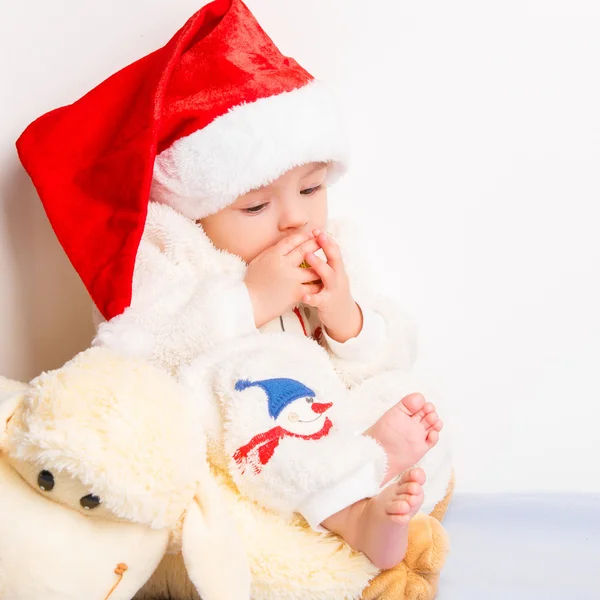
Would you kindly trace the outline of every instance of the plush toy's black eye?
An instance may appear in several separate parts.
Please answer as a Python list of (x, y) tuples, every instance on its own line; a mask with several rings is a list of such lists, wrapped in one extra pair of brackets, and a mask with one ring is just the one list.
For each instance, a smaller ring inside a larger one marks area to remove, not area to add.
[(41, 490), (46, 492), (50, 491), (54, 488), (55, 482), (52, 473), (46, 470), (44, 470), (39, 473), (37, 481), (38, 485)]
[(80, 504), (84, 509), (89, 510), (93, 509), (99, 506), (101, 502), (99, 498), (94, 495), (90, 494), (85, 496), (80, 499)]

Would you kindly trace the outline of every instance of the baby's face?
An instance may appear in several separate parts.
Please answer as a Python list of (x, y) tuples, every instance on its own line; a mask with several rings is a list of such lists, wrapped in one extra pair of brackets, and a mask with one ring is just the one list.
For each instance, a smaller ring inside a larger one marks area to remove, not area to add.
[(324, 182), (327, 172), (327, 164), (314, 162), (291, 169), (269, 185), (251, 191), (241, 196), (231, 205), (213, 215), (199, 221), (208, 236), (218, 248), (239, 256), (248, 263), (265, 250), (291, 234), (318, 229), (325, 229), (327, 218), (327, 190)]

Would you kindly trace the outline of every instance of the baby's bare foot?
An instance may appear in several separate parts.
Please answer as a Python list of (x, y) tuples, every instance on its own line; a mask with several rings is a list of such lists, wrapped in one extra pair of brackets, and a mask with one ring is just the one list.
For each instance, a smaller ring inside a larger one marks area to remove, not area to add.
[(388, 469), (383, 482), (384, 484), (418, 462), (438, 441), (443, 424), (436, 412), (433, 404), (425, 402), (424, 397), (418, 392), (407, 396), (390, 409), (371, 427), (363, 434), (375, 439), (384, 449), (388, 458)]
[(357, 549), (361, 551), (380, 569), (389, 569), (400, 563), (406, 552), (408, 540), (408, 525), (413, 516), (417, 513), (423, 502), (423, 493), (422, 486), (425, 481), (425, 474), (422, 469), (416, 468), (409, 471), (402, 476), (401, 480), (390, 485), (374, 497), (366, 501), (359, 523), (355, 544)]

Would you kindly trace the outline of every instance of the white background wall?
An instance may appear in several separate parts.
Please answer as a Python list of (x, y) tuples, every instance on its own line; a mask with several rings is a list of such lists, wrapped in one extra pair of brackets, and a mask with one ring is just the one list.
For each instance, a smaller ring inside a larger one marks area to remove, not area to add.
[[(447, 419), (454, 431), (460, 489), (465, 491), (516, 490), (599, 490), (600, 356), (600, 108), (600, 7), (597, 2), (569, 0), (429, 1), (387, 0), (371, 4), (354, 0), (247, 0), (250, 7), (280, 47), (316, 75), (329, 81), (342, 97), (354, 148), (352, 173), (333, 192), (334, 199), (362, 217), (385, 254), (373, 267), (384, 273), (388, 290), (400, 296), (419, 326), (421, 347), (418, 370), (428, 376), (445, 399)], [(42, 370), (58, 366), (87, 344), (92, 333), (86, 294), (54, 238), (30, 183), (17, 161), (13, 142), (28, 122), (47, 110), (74, 100), (116, 70), (164, 43), (200, 5), (193, 0), (103, 0), (33, 0), (1, 4), (0, 11), (0, 288), (0, 374), (28, 379)]]

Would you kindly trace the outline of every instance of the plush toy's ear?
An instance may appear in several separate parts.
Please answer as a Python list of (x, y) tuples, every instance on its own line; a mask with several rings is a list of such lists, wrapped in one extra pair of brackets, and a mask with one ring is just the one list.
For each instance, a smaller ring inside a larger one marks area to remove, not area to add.
[(206, 478), (187, 511), (182, 530), (182, 552), (188, 575), (203, 600), (220, 600), (225, 597), (231, 600), (250, 600), (250, 570), (246, 553), (231, 518), (227, 513), (223, 505), (223, 500), (217, 485), (213, 478), (208, 473)]
[(0, 375), (0, 448), (4, 444), (8, 423), (23, 400), (25, 392), (28, 388), (27, 384), (22, 383), (5, 378)]

